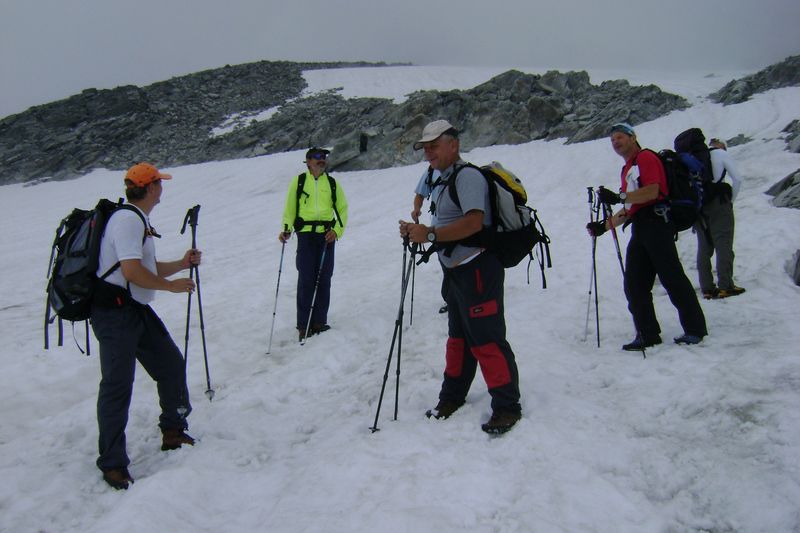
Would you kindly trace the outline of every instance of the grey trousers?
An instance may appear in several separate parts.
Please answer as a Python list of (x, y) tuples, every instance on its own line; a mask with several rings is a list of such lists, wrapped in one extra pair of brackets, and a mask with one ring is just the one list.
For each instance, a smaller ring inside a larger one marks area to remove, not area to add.
[(718, 282), (716, 287), (728, 290), (734, 288), (733, 271), (734, 253), (733, 249), (734, 231), (734, 222), (733, 205), (731, 201), (725, 198), (716, 197), (702, 208), (702, 217), (705, 222), (706, 228), (699, 221), (695, 226), (698, 244), (696, 263), (699, 276), (700, 287), (702, 291), (712, 291), (715, 286), (711, 263), (711, 257), (716, 253), (716, 269)]

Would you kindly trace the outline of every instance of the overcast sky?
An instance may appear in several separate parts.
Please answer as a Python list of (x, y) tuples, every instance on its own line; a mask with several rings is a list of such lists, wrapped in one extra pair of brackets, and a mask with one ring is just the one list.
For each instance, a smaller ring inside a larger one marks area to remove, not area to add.
[(538, 0), (41, 0), (0, 0), (0, 117), (22, 111), (30, 106), (63, 98), (90, 87), (109, 88), (126, 84), (143, 85), (199, 70), (259, 60), (365, 60), (440, 65), (482, 65), (574, 68), (605, 68), (726, 70), (759, 69), (800, 52), (800, 0), (554, 0), (546, 3)]

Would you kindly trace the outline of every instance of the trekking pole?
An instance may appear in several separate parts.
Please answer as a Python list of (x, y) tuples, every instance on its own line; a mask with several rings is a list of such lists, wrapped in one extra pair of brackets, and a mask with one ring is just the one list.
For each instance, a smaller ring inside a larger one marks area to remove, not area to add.
[[(395, 343), (399, 334), (401, 335), (405, 296), (407, 291), (411, 271), (413, 267), (415, 253), (418, 245), (414, 243), (411, 249), (411, 255), (405, 268), (402, 275), (403, 284), (398, 312), (387, 361), (373, 426), (369, 428), (374, 433), (380, 430), (377, 425), (381, 408), (393, 355)], [(400, 347), (398, 344), (398, 364), (397, 375), (399, 379)], [(396, 393), (395, 416), (395, 421), (397, 418), (397, 393)], [(404, 246), (404, 257), (407, 246), (407, 240)]]
[[(201, 335), (203, 349), (205, 370), (207, 386), (205, 394), (211, 402), (216, 392), (211, 388), (207, 349), (202, 302), (199, 265), (190, 264), (190, 279), (195, 279), (197, 293)], [(196, 230), (198, 221), (200, 205), (196, 205), (187, 211), (180, 234), (184, 234), (186, 229), (187, 224), (191, 227), (192, 239), (191, 249), (197, 249), (196, 238)], [(191, 291), (188, 296), (187, 305), (187, 321), (185, 341), (184, 363), (186, 369), (188, 357), (189, 321), (191, 302)]]
[[(618, 259), (623, 277), (623, 282), (624, 284), (625, 273), (624, 262), (622, 257), (621, 250), (617, 233), (616, 228), (613, 223), (613, 220), (610, 220), (609, 224), (614, 242)], [(603, 220), (612, 218), (613, 214), (610, 205), (606, 204), (603, 204)], [(644, 341), (644, 339), (637, 327), (637, 336)], [(642, 348), (643, 358), (646, 358), (646, 352), (644, 346)]]
[[(596, 326), (596, 330), (597, 346), (600, 347), (599, 300), (597, 282), (596, 259), (596, 248), (597, 236), (592, 236), (592, 264), (588, 294), (587, 305), (584, 340), (585, 341), (588, 335), (588, 327), (592, 290), (594, 287)], [(600, 207), (596, 200), (596, 197), (592, 188), (587, 187), (590, 216), (590, 222), (594, 222), (599, 220), (599, 213)]]
[(413, 314), (414, 304), (415, 284), (415, 280), (416, 262), (414, 262), (412, 267), (411, 276), (411, 292), (410, 309), (409, 326), (413, 326)]
[(275, 294), (275, 301), (273, 311), (272, 322), (270, 330), (270, 335), (269, 339), (268, 348), (266, 354), (270, 354), (275, 324), (277, 307), (279, 286), (281, 277), (282, 267), (286, 242), (284, 240), (282, 243), (278, 274), (277, 278), (277, 282)]
[(315, 285), (312, 297), (311, 305), (303, 339), (301, 340), (300, 344), (304, 345), (308, 336), (309, 331), (315, 305), (317, 293), (323, 269), (328, 243), (325, 242), (316, 278)]
[[(394, 408), (394, 419), (396, 422), (398, 415), (399, 393), (400, 370), (401, 362), (403, 331), (402, 325), (404, 309), (402, 309), (399, 318), (400, 324), (398, 332), (398, 347), (397, 354), (396, 377), (395, 403)], [(413, 283), (415, 267), (414, 255), (412, 251), (410, 262), (411, 263), (412, 297), (412, 309), (413, 307)], [(409, 238), (406, 236), (403, 243), (404, 245), (403, 260), (405, 265), (405, 261), (409, 247)], [(408, 276), (403, 269), (401, 277), (402, 281), (401, 285), (408, 286)], [(403, 290), (401, 286), (401, 300), (403, 299), (402, 294)]]

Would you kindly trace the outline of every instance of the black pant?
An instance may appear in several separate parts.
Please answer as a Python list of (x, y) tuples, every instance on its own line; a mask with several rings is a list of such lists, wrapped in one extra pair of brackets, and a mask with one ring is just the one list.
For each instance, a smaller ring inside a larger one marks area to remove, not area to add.
[(159, 425), (162, 429), (187, 428), (186, 417), (191, 410), (186, 382), (184, 358), (156, 313), (148, 306), (130, 304), (117, 308), (109, 308), (96, 305), (92, 307), (91, 322), (93, 330), (99, 341), (100, 361), (102, 378), (99, 387), (97, 410), (99, 433), (99, 455), (96, 465), (102, 470), (125, 467), (130, 463), (126, 450), (125, 428), (127, 424), (137, 359), (150, 376), (156, 381), (161, 411)]
[(675, 226), (650, 212), (637, 213), (632, 224), (632, 235), (627, 248), (624, 286), (629, 310), (632, 315), (637, 332), (647, 339), (660, 334), (661, 330), (655, 312), (652, 296), (652, 290), (656, 275), (667, 292), (671, 302), (678, 310), (680, 322), (685, 333), (702, 337), (707, 334), (705, 318), (692, 285), (685, 273), (679, 259), (674, 239)]
[(465, 399), (479, 364), (492, 399), (492, 410), (503, 410), (517, 413), (521, 411), (519, 400), (518, 372), (514, 354), (506, 338), (503, 297), (504, 289), (504, 270), (498, 259), (492, 253), (484, 252), (468, 263), (451, 269), (445, 269), (446, 300), (448, 305), (448, 337), (446, 351), (446, 365), (440, 400), (461, 402)]
[[(312, 299), (314, 299), (314, 308), (311, 320), (311, 325), (322, 325), (327, 324), (327, 317), (330, 301), (331, 280), (334, 268), (335, 250), (335, 242), (326, 243), (323, 233), (301, 232), (297, 234), (296, 266), (298, 271), (297, 298), (297, 328), (305, 331), (311, 311)], [(322, 255), (324, 250), (325, 255), (323, 264)], [(319, 283), (318, 288), (316, 284), (319, 276)], [(317, 292), (314, 298), (315, 286)]]

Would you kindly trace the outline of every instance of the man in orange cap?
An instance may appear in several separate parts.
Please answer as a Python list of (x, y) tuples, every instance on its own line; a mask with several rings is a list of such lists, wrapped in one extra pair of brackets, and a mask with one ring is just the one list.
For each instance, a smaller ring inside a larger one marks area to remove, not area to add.
[(99, 454), (96, 465), (103, 471), (103, 479), (115, 489), (126, 489), (133, 480), (127, 468), (130, 462), (127, 454), (125, 433), (137, 360), (156, 382), (161, 410), (159, 425), (163, 434), (162, 451), (180, 448), (182, 444), (194, 445), (194, 440), (184, 432), (187, 428), (186, 417), (191, 412), (183, 356), (160, 319), (149, 305), (158, 289), (178, 293), (193, 292), (196, 283), (190, 278), (166, 279), (171, 275), (200, 263), (201, 251), (189, 249), (181, 259), (169, 262), (157, 261), (153, 237), (159, 237), (147, 218), (162, 196), (162, 181), (172, 179), (149, 163), (139, 163), (128, 170), (124, 182), (128, 203), (111, 215), (101, 241), (97, 272), (98, 284), (91, 309), (91, 324), (100, 346), (101, 379), (98, 396)]

